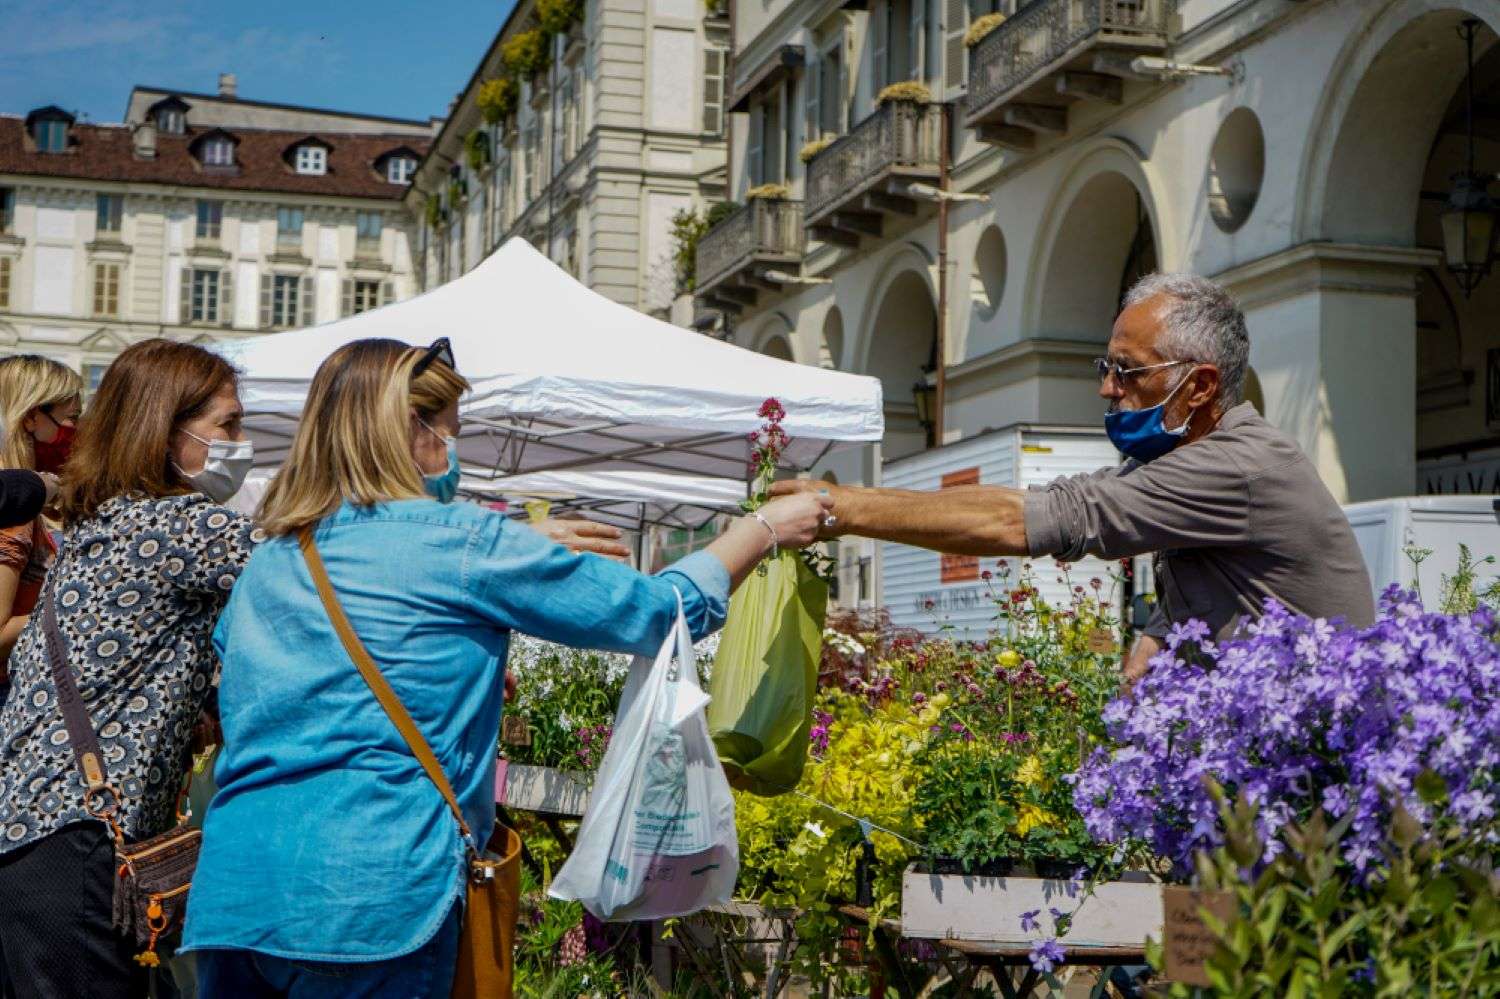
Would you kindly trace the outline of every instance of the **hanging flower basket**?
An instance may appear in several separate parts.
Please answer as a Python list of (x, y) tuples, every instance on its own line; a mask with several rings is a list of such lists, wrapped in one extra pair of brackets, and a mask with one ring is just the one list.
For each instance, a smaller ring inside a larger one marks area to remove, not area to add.
[(519, 96), (519, 84), (515, 76), (502, 76), (485, 81), (480, 87), (476, 96), (476, 103), (486, 123), (493, 125), (508, 117), (514, 112)]
[(971, 24), (965, 34), (963, 40), (965, 47), (971, 49), (978, 45), (982, 40), (998, 28), (1006, 21), (1006, 15), (998, 13), (990, 13), (975, 19)]
[(877, 96), (877, 104), (883, 104), (894, 101), (908, 101), (921, 104), (931, 103), (932, 97), (930, 89), (920, 81), (910, 80), (890, 84), (881, 90)]

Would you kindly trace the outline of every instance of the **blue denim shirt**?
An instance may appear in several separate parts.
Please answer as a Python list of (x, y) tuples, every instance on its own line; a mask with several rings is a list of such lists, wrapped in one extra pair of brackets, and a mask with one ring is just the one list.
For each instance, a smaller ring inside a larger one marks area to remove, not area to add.
[[(225, 741), (214, 772), (219, 788), (204, 818), (204, 842), (189, 901), (183, 949), (240, 948), (292, 959), (373, 962), (411, 953), (434, 936), (463, 887), (464, 851), (456, 821), (339, 643), (293, 537), (263, 544), (251, 557), (219, 621), (213, 641), (223, 663), (219, 697)], [(654, 578), (597, 556), (572, 554), (528, 528), (473, 505), (410, 499), (363, 509), (347, 505), (321, 523), (315, 537), (336, 590), (356, 631), (432, 747), (480, 844), (493, 827), (495, 760), (510, 629), (562, 643), (654, 656), (675, 619), (677, 590), (695, 638), (723, 624), (729, 576), (717, 557), (697, 552)]]

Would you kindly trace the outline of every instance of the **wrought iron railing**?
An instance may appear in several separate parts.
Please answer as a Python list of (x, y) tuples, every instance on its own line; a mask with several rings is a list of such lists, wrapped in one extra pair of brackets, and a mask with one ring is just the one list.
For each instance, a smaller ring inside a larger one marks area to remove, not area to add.
[(1176, 0), (1035, 0), (1022, 8), (977, 44), (971, 52), (967, 107), (971, 116), (1003, 97), (1090, 36), (1101, 33), (1165, 38), (1169, 31)]
[(820, 152), (809, 162), (806, 174), (806, 215), (813, 221), (852, 192), (862, 192), (885, 173), (895, 168), (938, 172), (942, 138), (942, 105), (889, 100), (853, 129)]
[(700, 238), (696, 252), (695, 289), (701, 292), (758, 256), (800, 257), (805, 245), (802, 203), (798, 201), (756, 198), (729, 215)]

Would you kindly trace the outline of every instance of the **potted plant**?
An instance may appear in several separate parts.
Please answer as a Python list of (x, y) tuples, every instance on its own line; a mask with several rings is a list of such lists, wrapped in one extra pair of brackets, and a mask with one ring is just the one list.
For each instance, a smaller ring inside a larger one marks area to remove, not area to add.
[(832, 135), (823, 135), (804, 144), (799, 151), (799, 159), (804, 164), (808, 164), (820, 153), (833, 143), (837, 137)]
[(508, 75), (488, 79), (480, 87), (476, 96), (476, 103), (486, 124), (494, 125), (507, 118), (514, 112), (519, 96), (519, 84), (515, 76)]
[(989, 13), (974, 19), (964, 35), (963, 42), (966, 48), (972, 49), (1004, 23), (1006, 19), (1006, 15), (999, 13)]
[(932, 102), (932, 96), (931, 91), (924, 83), (914, 80), (891, 83), (883, 88), (877, 96), (876, 102), (879, 106), (891, 102), (908, 102), (920, 104), (927, 104)]
[(529, 78), (547, 69), (550, 64), (550, 36), (540, 29), (531, 29), (518, 33), (502, 44), (501, 51), (502, 62), (511, 73), (520, 78)]

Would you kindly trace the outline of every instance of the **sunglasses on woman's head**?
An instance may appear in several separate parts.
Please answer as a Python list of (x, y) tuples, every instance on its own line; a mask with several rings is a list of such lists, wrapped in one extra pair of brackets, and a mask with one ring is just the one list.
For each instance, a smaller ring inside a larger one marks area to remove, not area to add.
[(450, 342), (447, 337), (441, 337), (429, 346), (412, 370), (411, 377), (415, 379), (421, 375), (431, 366), (434, 361), (440, 361), (456, 373), (456, 364)]

